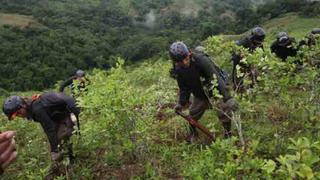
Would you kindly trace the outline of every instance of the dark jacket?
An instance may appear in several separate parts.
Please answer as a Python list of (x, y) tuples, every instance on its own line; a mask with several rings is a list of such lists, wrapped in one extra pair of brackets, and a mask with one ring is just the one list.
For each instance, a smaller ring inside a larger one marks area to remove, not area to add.
[(241, 46), (249, 50), (249, 52), (253, 52), (257, 49), (255, 48), (260, 48), (264, 49), (264, 48), (263, 44), (258, 44), (253, 42), (255, 41), (252, 40), (252, 36), (247, 36), (249, 37), (245, 37), (245, 38), (240, 40), (236, 42), (236, 45)]
[(288, 56), (296, 56), (297, 54), (298, 48), (293, 47), (291, 42), (289, 45), (285, 46), (283, 46), (279, 45), (279, 42), (277, 40), (273, 42), (270, 48), (271, 48), (271, 52), (276, 54), (277, 56), (278, 57), (282, 59), (284, 61), (286, 60)]
[[(241, 62), (242, 57), (241, 56), (240, 54), (236, 52), (232, 52), (232, 57), (231, 59), (233, 63), (232, 76), (232, 81), (235, 87), (236, 86), (243, 83), (242, 82), (242, 78), (238, 78), (237, 75), (237, 68), (238, 64), (241, 68), (241, 71), (244, 72), (250, 73), (252, 71), (252, 67), (246, 64)], [(248, 36), (243, 39), (236, 42), (236, 45), (241, 46), (247, 49), (248, 49), (249, 52), (252, 53), (258, 48), (260, 48), (264, 49), (264, 48), (263, 44), (258, 44), (253, 42), (255, 41), (252, 40), (252, 36)], [(256, 77), (252, 77), (252, 85), (256, 83), (254, 83)]]
[(27, 103), (28, 105), (28, 112), (29, 116), (28, 118), (40, 123), (42, 127), (48, 138), (52, 152), (58, 152), (58, 148), (59, 140), (57, 134), (57, 126), (60, 120), (70, 115), (71, 112), (79, 115), (79, 110), (76, 106), (74, 99), (62, 93), (48, 92), (50, 93), (44, 93), (39, 99), (33, 100)]
[(80, 82), (78, 86), (76, 87), (75, 87), (74, 82), (77, 79), (76, 76), (73, 76), (71, 77), (66, 80), (60, 85), (59, 92), (63, 92), (65, 88), (65, 87), (70, 86), (71, 86), (71, 90), (72, 94), (75, 94), (75, 88), (77, 88), (78, 91), (87, 91), (86, 86), (90, 84), (90, 81), (89, 80), (85, 78), (85, 82)]
[(177, 76), (177, 80), (180, 91), (179, 104), (184, 105), (189, 102), (189, 100), (191, 93), (196, 97), (200, 99), (207, 99), (203, 86), (212, 87), (211, 81), (213, 80), (213, 75), (215, 74), (217, 78), (218, 83), (218, 87), (219, 93), (223, 96), (223, 100), (226, 101), (231, 98), (226, 85), (219, 73), (218, 69), (208, 57), (202, 54), (198, 54), (194, 53), (191, 58), (190, 67), (185, 67), (180, 64), (175, 64), (175, 71)]

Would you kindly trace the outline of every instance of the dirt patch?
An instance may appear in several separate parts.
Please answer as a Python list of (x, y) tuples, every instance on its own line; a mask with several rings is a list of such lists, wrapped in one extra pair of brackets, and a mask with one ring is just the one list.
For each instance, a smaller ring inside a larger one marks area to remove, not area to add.
[(275, 104), (271, 106), (270, 106), (267, 111), (267, 115), (270, 120), (274, 123), (279, 123), (284, 121), (288, 119), (288, 115), (287, 111), (280, 106), (281, 105)]
[(134, 177), (143, 175), (144, 173), (144, 169), (142, 165), (138, 164), (129, 164), (123, 165), (120, 167), (119, 168), (111, 167), (101, 164), (98, 164), (95, 169), (94, 172), (94, 179), (108, 179), (112, 178), (122, 180), (130, 179)]
[(31, 16), (22, 15), (16, 14), (8, 14), (0, 13), (0, 26), (5, 25), (17, 26), (23, 29), (31, 26), (34, 27), (43, 26), (38, 22)]

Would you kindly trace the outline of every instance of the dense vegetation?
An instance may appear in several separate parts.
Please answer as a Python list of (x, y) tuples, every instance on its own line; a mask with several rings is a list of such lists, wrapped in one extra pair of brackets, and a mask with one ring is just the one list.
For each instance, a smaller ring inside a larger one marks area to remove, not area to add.
[[(296, 12), (310, 16), (319, 14), (319, 2), (311, 2), (297, 0), (291, 1), (283, 0), (279, 1), (223, 0), (214, 0), (210, 1), (200, 0), (108, 0), (0, 0), (0, 12), (7, 13), (13, 17), (17, 14), (29, 15), (35, 19), (29, 26), (21, 25), (21, 27), (5, 25), (0, 27), (0, 60), (1, 64), (0, 71), (0, 91), (41, 90), (52, 86), (57, 80), (61, 80), (72, 74), (79, 68), (88, 70), (93, 68), (108, 69), (115, 64), (117, 56), (121, 56), (128, 63), (159, 56), (165, 57), (165, 51), (170, 43), (176, 40), (183, 40), (191, 46), (197, 45), (209, 36), (219, 34), (231, 34), (243, 32), (265, 20), (276, 17), (283, 13), (290, 12)], [(265, 5), (260, 3), (267, 2)]]
[[(68, 170), (64, 169), (62, 175), (57, 179), (64, 179), (68, 176), (72, 179), (102, 179), (119, 178), (156, 179), (181, 178), (200, 179), (320, 179), (320, 124), (319, 69), (309, 65), (312, 60), (320, 58), (319, 42), (316, 47), (310, 49), (306, 47), (300, 52), (297, 58), (304, 61), (304, 66), (302, 70), (298, 70), (293, 62), (296, 58), (290, 58), (288, 63), (282, 62), (271, 54), (267, 47), (265, 52), (259, 50), (253, 54), (248, 54), (247, 50), (241, 49), (246, 55), (247, 63), (256, 65), (261, 73), (258, 86), (240, 96), (234, 95), (241, 107), (235, 119), (242, 122), (242, 132), (245, 139), (245, 148), (239, 144), (237, 136), (227, 140), (222, 139), (222, 128), (213, 110), (207, 112), (200, 122), (218, 135), (218, 140), (210, 145), (203, 135), (196, 144), (187, 145), (184, 140), (187, 124), (182, 118), (175, 116), (170, 108), (164, 110), (159, 114), (158, 110), (162, 105), (176, 102), (177, 87), (176, 82), (170, 78), (168, 72), (172, 65), (166, 58), (153, 59), (138, 63), (133, 67), (124, 67), (124, 59), (116, 58), (117, 64), (108, 71), (94, 69), (90, 75), (91, 83), (88, 94), (79, 98), (83, 111), (81, 115), (82, 129), (82, 137), (73, 137), (77, 159), (73, 168)], [(8, 129), (14, 129), (18, 131), (17, 138), (19, 157), (16, 163), (8, 168), (4, 178), (9, 179), (40, 179), (44, 176), (50, 165), (47, 148), (47, 141), (39, 125), (28, 121), (19, 120), (10, 122), (1, 120), (1, 130)], [(269, 47), (273, 35), (280, 30), (289, 31), (291, 35), (301, 38), (315, 24), (319, 24), (319, 19), (305, 19), (291, 14), (264, 24), (268, 29), (269, 36), (264, 46)], [(214, 58), (215, 62), (230, 72), (230, 53), (235, 47), (233, 42), (226, 40), (220, 36), (214, 36), (207, 39), (205, 43), (207, 53)], [(233, 125), (233, 133), (237, 135), (237, 128)], [(22, 94), (30, 96), (31, 92)], [(63, 162), (68, 165), (67, 161)]]

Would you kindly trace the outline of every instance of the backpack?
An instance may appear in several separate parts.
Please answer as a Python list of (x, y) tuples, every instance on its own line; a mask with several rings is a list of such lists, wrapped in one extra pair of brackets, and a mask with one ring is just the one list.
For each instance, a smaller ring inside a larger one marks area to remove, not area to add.
[[(227, 86), (229, 83), (229, 77), (227, 72), (219, 67), (215, 62), (211, 60), (212, 63), (215, 69), (217, 70), (218, 74)], [(199, 58), (199, 55), (201, 59), (201, 56), (205, 56), (209, 58), (209, 57), (206, 53), (202, 52), (196, 52), (196, 53), (198, 56)]]
[(32, 96), (32, 101), (39, 100), (44, 108), (45, 108), (49, 115), (53, 120), (59, 120), (64, 117), (68, 116), (70, 113), (74, 113), (77, 118), (80, 113), (80, 110), (76, 105), (75, 99), (63, 93), (49, 92), (48, 92), (41, 95), (37, 94)]
[(45, 93), (40, 96), (40, 100), (43, 106), (52, 110), (57, 109), (55, 110), (60, 110), (64, 109), (76, 114), (80, 114), (78, 112), (74, 112), (71, 110), (73, 110), (77, 107), (76, 104), (75, 99), (63, 93), (50, 92), (46, 92), (48, 93)]

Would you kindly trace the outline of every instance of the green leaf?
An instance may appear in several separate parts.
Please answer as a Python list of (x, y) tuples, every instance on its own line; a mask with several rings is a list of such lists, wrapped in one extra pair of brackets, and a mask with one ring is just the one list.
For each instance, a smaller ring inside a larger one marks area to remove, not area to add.
[(276, 166), (275, 162), (272, 160), (267, 160), (269, 161), (265, 160), (265, 164), (263, 165), (262, 169), (268, 173), (269, 174), (270, 174), (275, 170)]

